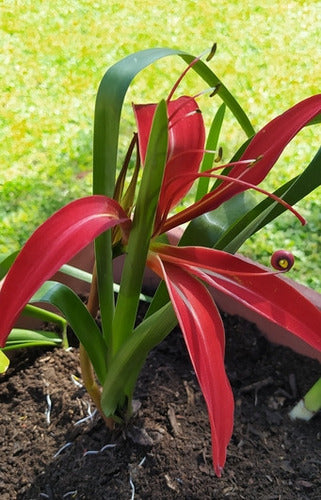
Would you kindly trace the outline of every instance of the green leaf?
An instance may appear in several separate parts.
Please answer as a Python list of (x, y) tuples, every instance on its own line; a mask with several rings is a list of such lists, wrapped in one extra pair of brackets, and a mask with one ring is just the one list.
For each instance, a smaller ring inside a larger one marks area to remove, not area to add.
[[(211, 150), (213, 151), (217, 149), (218, 142), (225, 114), (225, 110), (226, 108), (225, 104), (222, 104), (215, 115), (210, 128), (207, 140), (206, 146), (206, 150)], [(198, 182), (197, 192), (195, 197), (195, 201), (197, 201), (208, 192), (209, 178), (201, 177)], [(200, 170), (202, 172), (203, 172), (212, 168), (213, 160), (213, 154), (205, 154)]]
[(57, 307), (64, 315), (79, 340), (86, 350), (101, 384), (103, 384), (106, 374), (106, 346), (100, 331), (94, 320), (78, 296), (68, 287), (59, 283), (51, 281), (47, 281), (37, 292), (32, 298), (31, 302), (40, 302), (49, 303)]
[(108, 368), (108, 372), (103, 389), (101, 402), (104, 413), (108, 416), (114, 415), (118, 408), (122, 408), (126, 401), (130, 403), (137, 378), (150, 350), (161, 342), (177, 324), (177, 319), (170, 302), (140, 324), (122, 346)]
[(59, 315), (45, 309), (27, 304), (24, 309), (23, 311), (23, 315), (39, 319), (45, 322), (50, 322), (55, 323), (61, 327), (62, 328), (66, 325), (66, 321), (64, 318)]
[(14, 328), (10, 333), (5, 345), (4, 351), (23, 348), (27, 347), (44, 346), (50, 346), (61, 345), (62, 341), (61, 337), (54, 332), (48, 331), (37, 331), (33, 330), (23, 329)]
[(144, 169), (139, 191), (125, 260), (113, 325), (114, 338), (112, 344), (112, 352), (116, 353), (132, 330), (135, 322), (143, 276), (152, 233), (157, 205), (167, 158), (168, 132), (167, 106), (165, 101), (161, 101), (156, 109), (154, 117), (147, 150)]
[(251, 209), (257, 204), (257, 199), (251, 192), (247, 191), (235, 196), (213, 211), (207, 213), (192, 220), (186, 229), (179, 243), (181, 246), (188, 245), (195, 245), (209, 247), (214, 247), (216, 244), (230, 228), (239, 218), (240, 214), (248, 212)]
[(62, 273), (69, 276), (85, 282), (91, 284), (92, 280), (92, 274), (85, 271), (76, 267), (70, 265), (68, 264), (64, 264), (58, 271)]
[[(277, 217), (287, 209), (284, 206), (267, 197), (260, 203), (251, 210), (246, 212), (229, 228), (215, 245), (215, 248), (223, 249), (231, 253), (235, 253), (245, 241), (253, 234)], [(306, 168), (303, 173), (285, 184), (274, 193), (290, 204), (293, 205), (315, 189), (321, 185), (321, 147), (314, 158)]]
[[(167, 48), (152, 48), (132, 54), (121, 60), (107, 70), (100, 84), (97, 95), (95, 108), (93, 162), (93, 193), (113, 196), (115, 183), (120, 117), (124, 99), (129, 86), (136, 75), (145, 68), (161, 58), (173, 55), (180, 55), (188, 64), (196, 58), (183, 51)], [(111, 239), (110, 230), (96, 239), (95, 245), (100, 305), (101, 305), (102, 327), (105, 339), (111, 329), (114, 307), (114, 299), (112, 283), (112, 262)], [(198, 61), (192, 68), (212, 87), (220, 83), (218, 94), (230, 109), (248, 136), (254, 135), (254, 130), (245, 112), (216, 75), (202, 61)]]
[[(129, 86), (136, 75), (146, 67), (161, 58), (170, 55), (179, 54), (180, 51), (169, 49), (156, 48), (141, 51), (130, 55), (118, 62), (107, 70), (100, 84), (97, 95), (95, 108), (93, 160), (93, 193), (106, 195), (112, 197), (114, 191), (116, 171), (120, 117), (124, 99)], [(101, 310), (103, 336), (107, 339), (112, 329), (112, 324), (114, 312), (114, 298), (112, 278), (112, 258), (111, 235), (109, 231), (97, 238), (95, 243), (99, 298)]]

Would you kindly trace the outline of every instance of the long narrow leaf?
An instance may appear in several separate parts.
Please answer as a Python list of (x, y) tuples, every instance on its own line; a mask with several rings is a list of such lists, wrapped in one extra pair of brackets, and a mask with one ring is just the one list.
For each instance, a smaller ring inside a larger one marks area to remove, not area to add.
[(59, 315), (40, 307), (31, 305), (32, 304), (27, 304), (22, 311), (22, 315), (38, 319), (44, 322), (48, 322), (56, 324), (61, 330), (61, 338), (63, 347), (66, 349), (69, 347), (67, 333), (67, 322), (64, 318)]
[(280, 277), (268, 272), (264, 269), (237, 256), (219, 250), (200, 247), (171, 247), (165, 245), (157, 250), (163, 260), (176, 263), (212, 286), (223, 291), (275, 323), (281, 326), (316, 349), (321, 350), (321, 332), (319, 328), (321, 321), (321, 311), (295, 289)]
[(115, 354), (134, 327), (145, 266), (156, 213), (157, 206), (166, 164), (168, 139), (168, 126), (167, 109), (165, 101), (161, 101), (156, 110), (154, 118), (148, 145), (143, 175), (136, 205), (132, 228), (129, 238), (126, 257), (124, 265), (113, 325), (113, 333), (112, 352)]
[(126, 401), (131, 401), (136, 381), (142, 367), (150, 350), (161, 342), (171, 331), (177, 324), (177, 319), (172, 307), (171, 302), (162, 307), (146, 320), (139, 324), (111, 361), (108, 367), (108, 374), (105, 380), (102, 396), (102, 407), (106, 416), (112, 416)]
[[(122, 107), (127, 90), (133, 79), (144, 68), (163, 57), (181, 53), (171, 49), (155, 48), (145, 50), (129, 55), (108, 69), (101, 81), (96, 98), (94, 128), (93, 161), (93, 193), (113, 197), (115, 183), (120, 121)], [(112, 254), (111, 235), (109, 231), (95, 240), (95, 247), (99, 297), (101, 314), (103, 337), (108, 341), (112, 328), (114, 313), (114, 297), (112, 277)]]
[(99, 380), (102, 385), (106, 375), (106, 345), (99, 329), (95, 321), (85, 306), (77, 295), (69, 287), (57, 282), (47, 281), (37, 292), (32, 298), (30, 302), (41, 302), (53, 305), (59, 309), (65, 317), (76, 335), (88, 354)]
[[(253, 234), (277, 217), (286, 210), (284, 206), (267, 197), (254, 208), (244, 213), (235, 224), (230, 226), (215, 244), (215, 248), (222, 249), (233, 253)], [(321, 147), (316, 155), (304, 171), (304, 172), (278, 189), (275, 194), (290, 204), (293, 205), (302, 199), (308, 194), (321, 185)]]
[(226, 460), (226, 449), (232, 435), (234, 403), (231, 388), (225, 372), (224, 361), (224, 348), (225, 344), (224, 329), (220, 315), (209, 293), (204, 286), (185, 272), (178, 266), (169, 263), (163, 266), (163, 277), (166, 282), (173, 306), (180, 324), (190, 357), (207, 405), (211, 428), (213, 461), (216, 474), (220, 476)]
[[(206, 145), (206, 150), (210, 150), (213, 151), (217, 149), (218, 142), (225, 114), (226, 105), (222, 104), (216, 113), (213, 120), (209, 131), (207, 140)], [(198, 182), (197, 191), (195, 197), (195, 202), (202, 198), (208, 191), (209, 182), (209, 178), (201, 177)], [(213, 156), (209, 154), (205, 154), (202, 163), (200, 170), (202, 172), (208, 170), (212, 167), (213, 161)]]
[(126, 214), (116, 202), (103, 196), (90, 196), (70, 203), (54, 214), (36, 230), (26, 243), (18, 255), (7, 276), (0, 291), (0, 309), (1, 313), (0, 332), (0, 342), (3, 346), (8, 335), (21, 311), (38, 288), (61, 267), (97, 236), (104, 231), (118, 224), (126, 225), (130, 222)]
[[(93, 162), (93, 193), (112, 196), (114, 191), (117, 159), (119, 128), (121, 112), (125, 96), (129, 86), (136, 75), (146, 67), (162, 58), (173, 55), (177, 55), (183, 58), (189, 64), (195, 57), (183, 51), (167, 48), (154, 48), (145, 50), (129, 55), (108, 69), (100, 84), (97, 95), (95, 108)], [(111, 276), (112, 268), (111, 236), (108, 232), (98, 237), (95, 244), (99, 294), (101, 309), (103, 334), (107, 338), (112, 326), (112, 321), (114, 306), (113, 290)], [(245, 112), (216, 75), (201, 60), (192, 67), (204, 80), (209, 86), (213, 87), (220, 83), (218, 94), (230, 109), (248, 136), (253, 136), (254, 130)]]
[(92, 274), (88, 272), (74, 266), (72, 266), (68, 264), (64, 264), (59, 270), (59, 272), (68, 276), (72, 277), (90, 284), (92, 281)]
[(2, 351), (6, 351), (21, 348), (27, 347), (42, 346), (50, 346), (61, 345), (62, 341), (61, 337), (54, 332), (48, 331), (38, 331), (25, 329), (13, 328)]

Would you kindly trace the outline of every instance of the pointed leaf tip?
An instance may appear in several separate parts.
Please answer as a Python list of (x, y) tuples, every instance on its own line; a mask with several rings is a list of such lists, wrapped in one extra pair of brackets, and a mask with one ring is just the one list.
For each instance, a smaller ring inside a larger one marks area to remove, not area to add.
[(216, 474), (220, 476), (226, 460), (226, 450), (232, 434), (233, 424), (234, 401), (230, 385), (226, 375), (224, 364), (224, 350), (225, 340), (222, 320), (210, 294), (202, 284), (181, 268), (177, 258), (177, 265), (167, 262), (162, 263), (159, 257), (153, 256), (148, 264), (165, 280), (173, 306), (183, 333), (184, 339), (208, 409), (211, 430), (213, 463)]
[[(178, 178), (178, 174), (184, 172), (191, 174), (197, 172), (203, 157), (203, 153), (205, 141), (205, 129), (202, 115), (194, 98), (183, 96), (177, 99), (167, 102), (167, 108), (169, 123), (169, 141), (167, 163), (159, 202), (158, 217), (163, 218), (170, 209), (176, 205), (189, 190), (193, 184), (194, 180), (188, 182), (183, 178)], [(146, 105), (134, 105), (134, 111), (137, 124), (141, 161), (144, 164), (152, 122), (156, 107), (156, 104), (148, 104)], [(175, 182), (175, 195), (169, 197), (167, 193), (170, 182)]]
[(104, 196), (96, 195), (79, 199), (68, 204), (53, 215), (38, 228), (27, 241), (11, 267), (0, 291), (0, 309), (1, 313), (0, 334), (0, 344), (3, 346), (17, 318), (26, 304), (42, 284), (83, 248), (101, 233), (119, 224), (124, 226), (125, 230), (129, 229), (130, 220), (117, 202)]
[(233, 178), (237, 178), (249, 183), (256, 185), (260, 184), (265, 178), (272, 168), (286, 147), (302, 128), (308, 124), (311, 120), (321, 112), (321, 94), (316, 94), (298, 103), (266, 124), (253, 138), (240, 158), (240, 160), (247, 160), (256, 159), (256, 162), (249, 165), (242, 165), (241, 163), (233, 168), (228, 175), (231, 181), (224, 180), (215, 190), (217, 196), (224, 194), (224, 202), (236, 194), (245, 190), (242, 186), (232, 182)]

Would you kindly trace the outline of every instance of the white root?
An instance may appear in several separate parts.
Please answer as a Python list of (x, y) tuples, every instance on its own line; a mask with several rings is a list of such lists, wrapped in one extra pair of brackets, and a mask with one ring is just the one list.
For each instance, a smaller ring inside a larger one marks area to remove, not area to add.
[(51, 413), (52, 404), (51, 399), (49, 394), (46, 395), (47, 407), (45, 412), (47, 424), (49, 426), (51, 422), (51, 417), (50, 419)]
[(54, 458), (55, 458), (63, 451), (68, 447), (72, 445), (72, 442), (68, 442), (60, 448), (53, 457)]

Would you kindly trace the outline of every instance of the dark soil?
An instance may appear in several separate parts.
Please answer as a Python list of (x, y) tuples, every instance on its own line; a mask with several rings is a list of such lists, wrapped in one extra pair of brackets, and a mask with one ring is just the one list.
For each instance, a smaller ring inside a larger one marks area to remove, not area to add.
[[(288, 411), (320, 375), (319, 363), (295, 354), (285, 348), (271, 345), (261, 336), (254, 326), (236, 317), (226, 317), (227, 345), (226, 362), (236, 401), (234, 434), (228, 449), (227, 461), (222, 478), (218, 479), (213, 473), (211, 459), (210, 432), (205, 405), (196, 380), (179, 330), (175, 331), (151, 353), (139, 380), (136, 396), (141, 405), (128, 427), (121, 432), (111, 434), (97, 416), (75, 426), (78, 420), (88, 416), (89, 400), (82, 387), (78, 387), (72, 380), (71, 375), (79, 376), (77, 348), (67, 352), (60, 349), (45, 352), (33, 350), (16, 355), (7, 374), (2, 377), (1, 389), (0, 440), (1, 450), (0, 473), (0, 496), (1, 500), (24, 499), (169, 499), (290, 499), (319, 499), (321, 495), (321, 414), (317, 415), (310, 423), (292, 423), (288, 417)], [(50, 424), (47, 420), (48, 394), (51, 402)]]

